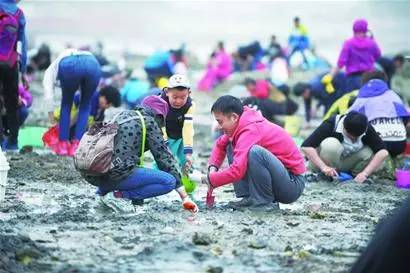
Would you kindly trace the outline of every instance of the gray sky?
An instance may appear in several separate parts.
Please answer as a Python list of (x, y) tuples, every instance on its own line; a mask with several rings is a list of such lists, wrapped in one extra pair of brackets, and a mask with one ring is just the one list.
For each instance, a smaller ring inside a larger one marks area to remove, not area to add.
[(102, 39), (110, 49), (127, 49), (144, 52), (157, 48), (166, 48), (186, 42), (189, 49), (204, 57), (208, 55), (217, 41), (222, 39), (226, 42), (228, 49), (233, 49), (239, 44), (247, 43), (257, 39), (266, 45), (271, 34), (276, 34), (284, 44), (292, 26), (293, 16), (299, 16), (307, 27), (312, 40), (321, 54), (334, 61), (343, 41), (351, 35), (351, 26), (354, 19), (362, 17), (367, 19), (383, 51), (389, 53), (410, 48), (410, 40), (407, 35), (410, 23), (407, 17), (410, 11), (410, 1), (339, 1), (325, 2), (309, 1), (263, 2), (205, 1), (201, 2), (185, 1), (162, 2), (158, 1), (54, 1), (25, 0), (20, 3), (26, 14), (31, 41), (37, 43), (44, 40), (57, 44), (69, 41), (77, 45)]

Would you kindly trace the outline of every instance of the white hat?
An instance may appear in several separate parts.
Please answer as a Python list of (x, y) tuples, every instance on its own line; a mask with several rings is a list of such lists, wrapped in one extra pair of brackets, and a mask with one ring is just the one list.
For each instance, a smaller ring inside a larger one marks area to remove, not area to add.
[(174, 75), (170, 77), (168, 83), (167, 87), (170, 88), (180, 87), (184, 87), (189, 89), (191, 86), (186, 76), (184, 75), (178, 74), (174, 74)]

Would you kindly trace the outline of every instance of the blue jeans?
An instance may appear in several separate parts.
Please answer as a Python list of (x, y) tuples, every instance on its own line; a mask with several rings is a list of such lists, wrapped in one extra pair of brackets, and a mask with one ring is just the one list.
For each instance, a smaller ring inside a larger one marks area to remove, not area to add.
[[(18, 108), (19, 117), (19, 121), (18, 126), (20, 127), (23, 125), (29, 114), (29, 109), (25, 106), (23, 105)], [(5, 134), (8, 134), (10, 129), (9, 126), (8, 122), (7, 115), (3, 115), (2, 118), (3, 125), (3, 129)]]
[(151, 169), (147, 168), (136, 168), (128, 177), (118, 183), (105, 183), (108, 185), (100, 186), (97, 191), (98, 194), (103, 195), (111, 191), (116, 191), (120, 192), (123, 198), (133, 200), (140, 199), (145, 199), (166, 194), (175, 189), (176, 183), (175, 177), (168, 173), (158, 170)]
[(360, 89), (361, 87), (361, 78), (363, 74), (364, 73), (353, 73), (355, 74), (348, 75), (347, 78), (347, 92), (349, 92)]
[(307, 48), (302, 48), (298, 46), (297, 46), (292, 49), (290, 54), (288, 55), (287, 60), (288, 64), (290, 64), (290, 60), (293, 55), (297, 52), (300, 52), (302, 56), (304, 64), (309, 68), (309, 63), (305, 54), (305, 49)]
[(21, 107), (20, 105), (19, 112), (19, 119), (20, 117), (19, 123), (20, 128), (23, 125), (29, 114), (29, 111), (27, 107), (23, 105)]
[(65, 141), (69, 140), (70, 124), (70, 114), (74, 98), (75, 92), (80, 89), (81, 98), (79, 106), (78, 119), (77, 119), (74, 139), (80, 140), (86, 129), (91, 107), (91, 97), (96, 90), (100, 80), (101, 74), (100, 65), (94, 56), (88, 55), (75, 55), (63, 58), (59, 65), (58, 80), (59, 78), (62, 90), (61, 115), (59, 125), (60, 130), (59, 134), (59, 138), (61, 141)]

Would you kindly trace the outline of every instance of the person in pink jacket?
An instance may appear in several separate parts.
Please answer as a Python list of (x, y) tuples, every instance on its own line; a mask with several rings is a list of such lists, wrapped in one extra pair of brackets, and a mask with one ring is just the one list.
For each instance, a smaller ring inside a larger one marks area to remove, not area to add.
[(220, 41), (217, 46), (217, 48), (212, 55), (210, 60), (207, 66), (207, 69), (205, 74), (198, 84), (198, 89), (204, 91), (208, 91), (212, 89), (221, 82), (227, 79), (233, 71), (232, 58), (225, 50), (224, 43)]
[[(242, 105), (240, 99), (227, 95), (219, 98), (213, 105), (211, 111), (224, 133), (215, 143), (208, 164), (208, 175), (202, 179), (209, 187), (215, 188), (232, 183), (237, 197), (242, 199), (237, 202), (230, 202), (229, 207), (236, 209), (248, 207), (252, 210), (258, 210), (269, 211), (279, 207), (277, 202), (286, 203), (291, 203), (297, 200), (303, 192), (305, 184), (304, 172), (306, 171), (304, 159), (290, 135), (282, 128), (268, 121), (257, 111)], [(223, 170), (219, 169), (227, 154), (230, 166)]]
[(244, 84), (247, 89), (252, 97), (255, 97), (261, 99), (268, 99), (270, 94), (270, 91), (271, 87), (268, 81), (263, 79), (255, 80), (251, 78), (246, 78)]

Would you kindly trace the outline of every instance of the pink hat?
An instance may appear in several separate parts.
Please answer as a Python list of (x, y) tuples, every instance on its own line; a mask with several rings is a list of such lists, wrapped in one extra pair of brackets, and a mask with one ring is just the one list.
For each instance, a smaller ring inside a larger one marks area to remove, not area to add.
[(368, 30), (368, 22), (364, 19), (356, 19), (353, 24), (353, 32), (357, 33), (358, 32), (362, 32), (366, 33)]
[(143, 107), (147, 107), (153, 110), (156, 114), (161, 115), (165, 118), (164, 119), (166, 118), (169, 108), (168, 103), (163, 99), (159, 96), (151, 95), (144, 98), (141, 104)]

